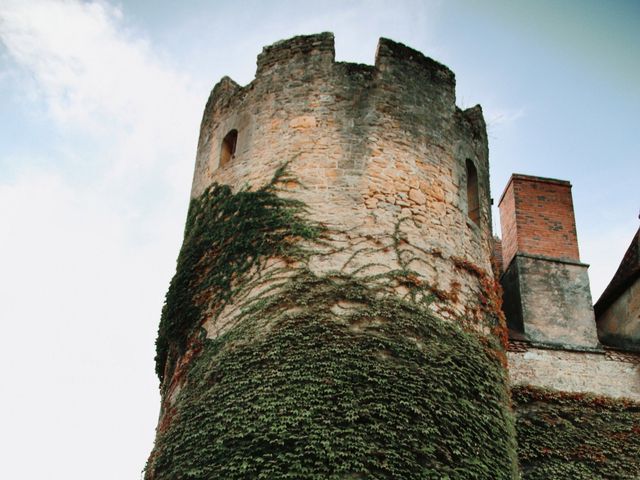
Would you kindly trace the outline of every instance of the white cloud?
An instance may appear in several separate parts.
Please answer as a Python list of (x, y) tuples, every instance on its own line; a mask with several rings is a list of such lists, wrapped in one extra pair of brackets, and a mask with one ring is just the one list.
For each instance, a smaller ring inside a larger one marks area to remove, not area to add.
[(502, 108), (489, 105), (486, 109), (487, 123), (495, 127), (499, 127), (512, 124), (525, 115), (525, 111), (524, 108)]
[[(148, 406), (158, 404), (153, 367), (153, 338), (156, 328), (162, 296), (172, 264), (165, 245), (157, 243), (142, 249), (130, 246), (126, 222), (103, 205), (98, 198), (85, 195), (59, 177), (35, 172), (27, 172), (12, 184), (0, 186), (0, 214), (4, 233), (0, 238), (1, 290), (0, 316), (3, 320), (3, 346), (0, 352), (4, 383), (7, 389), (0, 400), (0, 418), (4, 456), (0, 469), (2, 478), (135, 478), (151, 445), (157, 412)], [(32, 461), (36, 451), (39, 461)]]
[[(44, 100), (49, 114), (59, 129), (91, 136), (96, 141), (114, 146), (107, 154), (93, 161), (103, 160), (101, 166), (108, 165), (116, 175), (125, 175), (135, 170), (177, 160), (175, 155), (193, 154), (205, 89), (193, 85), (190, 80), (163, 63), (151, 49), (148, 41), (125, 26), (121, 10), (103, 2), (82, 3), (77, 1), (10, 1), (0, 8), (0, 36), (9, 54), (35, 81), (40, 99)], [(190, 168), (190, 159), (179, 158), (188, 163)]]
[[(3, 324), (3, 345), (0, 354), (6, 391), (0, 399), (0, 421), (2, 425), (0, 477), (18, 480), (36, 478), (137, 478), (151, 447), (159, 402), (153, 363), (155, 338), (163, 297), (174, 267), (182, 230), (200, 117), (206, 91), (163, 61), (145, 38), (126, 25), (122, 10), (103, 2), (85, 2), (67, 0), (9, 1), (0, 4), (0, 39), (12, 63), (4, 82), (13, 82), (17, 95), (34, 101), (22, 108), (45, 112), (57, 136), (46, 148), (50, 155), (44, 160), (41, 151), (3, 159), (2, 165), (13, 164), (11, 179), (0, 180), (0, 266), (0, 318)], [(38, 132), (33, 133), (34, 142), (39, 141)]]

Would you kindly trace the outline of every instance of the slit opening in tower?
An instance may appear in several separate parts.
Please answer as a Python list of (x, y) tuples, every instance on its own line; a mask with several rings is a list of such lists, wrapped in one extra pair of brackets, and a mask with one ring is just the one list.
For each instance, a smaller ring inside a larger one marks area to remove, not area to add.
[(238, 132), (236, 129), (233, 129), (227, 133), (222, 142), (219, 165), (220, 167), (224, 166), (229, 163), (230, 160), (234, 158), (237, 144)]
[(477, 225), (479, 224), (480, 216), (479, 194), (478, 189), (478, 180), (476, 167), (471, 160), (467, 159), (466, 162), (467, 184), (467, 210), (469, 219)]

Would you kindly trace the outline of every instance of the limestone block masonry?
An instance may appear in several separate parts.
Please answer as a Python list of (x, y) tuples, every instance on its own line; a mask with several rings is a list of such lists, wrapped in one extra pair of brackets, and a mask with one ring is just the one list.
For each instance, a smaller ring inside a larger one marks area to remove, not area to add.
[(640, 352), (640, 228), (636, 233), (620, 264), (618, 269), (607, 287), (594, 307), (599, 338), (604, 344), (619, 348)]
[(163, 311), (156, 346), (156, 369), (161, 382), (162, 404), (155, 445), (146, 470), (147, 480), (186, 478), (469, 478), (512, 480), (517, 477), (515, 425), (509, 402), (505, 344), (506, 332), (491, 261), (492, 245), (487, 134), (480, 106), (462, 110), (455, 105), (455, 76), (448, 68), (410, 48), (387, 39), (379, 39), (374, 66), (336, 62), (332, 33), (291, 38), (264, 48), (258, 59), (255, 79), (243, 88), (226, 76), (213, 88), (203, 114), (184, 243)]
[(526, 385), (576, 393), (587, 393), (615, 398), (626, 398), (640, 402), (640, 355), (629, 352), (618, 352), (610, 350), (597, 352), (574, 351), (549, 348), (539, 348), (521, 343), (518, 348), (513, 348), (508, 353), (510, 381), (513, 386)]
[[(380, 241), (394, 232), (399, 222), (404, 240), (421, 255), (412, 266), (444, 301), (433, 307), (447, 318), (465, 317), (466, 322), (481, 324), (483, 312), (477, 273), (464, 267), (472, 265), (491, 277), (491, 222), (487, 136), (480, 106), (463, 111), (455, 106), (455, 76), (448, 68), (401, 44), (382, 38), (377, 48), (375, 66), (335, 62), (333, 34), (298, 37), (266, 47), (258, 57), (256, 78), (243, 88), (226, 76), (215, 86), (204, 110), (191, 196), (198, 197), (213, 181), (235, 187), (264, 185), (283, 162), (289, 162), (289, 170), (301, 183), (290, 188), (287, 194), (306, 203), (315, 220), (349, 232), (349, 238), (335, 239), (348, 248), (314, 265), (319, 272), (335, 269), (357, 270), (366, 264), (385, 271), (398, 267), (391, 254), (382, 252), (354, 255), (354, 249), (376, 251)], [(467, 160), (476, 169), (479, 212), (477, 223), (469, 217), (467, 195)], [(222, 167), (219, 163), (223, 139), (232, 129), (238, 132), (234, 158)]]
[(597, 349), (598, 345), (586, 265), (576, 262), (567, 262), (522, 254), (518, 254), (512, 260), (501, 281), (504, 291), (504, 309), (511, 331), (523, 334), (527, 339), (535, 342), (561, 346)]
[(598, 323), (598, 332), (602, 341), (610, 345), (614, 345), (619, 347), (636, 351), (640, 351), (640, 276), (600, 315)]
[[(156, 346), (156, 371), (160, 379), (161, 408), (154, 446), (145, 469), (146, 480), (275, 478), (515, 480), (590, 478), (639, 478), (638, 405), (630, 401), (640, 399), (638, 356), (605, 350), (598, 345), (585, 266), (579, 261), (569, 182), (514, 175), (501, 201), (503, 244), (492, 238), (486, 127), (480, 106), (462, 110), (455, 105), (455, 76), (448, 68), (408, 47), (380, 38), (373, 66), (336, 61), (332, 33), (295, 37), (264, 48), (258, 59), (255, 80), (242, 87), (226, 76), (212, 89), (202, 120), (184, 241), (163, 309)], [(508, 340), (495, 271), (502, 274), (506, 315), (525, 342), (516, 348)], [(541, 407), (559, 410), (594, 452), (574, 448), (574, 430), (561, 428)], [(609, 437), (583, 423), (582, 404), (589, 405), (589, 419), (609, 430)], [(548, 437), (567, 437), (569, 443), (544, 443)], [(607, 474), (613, 462), (626, 477)], [(583, 392), (620, 399), (590, 397)]]

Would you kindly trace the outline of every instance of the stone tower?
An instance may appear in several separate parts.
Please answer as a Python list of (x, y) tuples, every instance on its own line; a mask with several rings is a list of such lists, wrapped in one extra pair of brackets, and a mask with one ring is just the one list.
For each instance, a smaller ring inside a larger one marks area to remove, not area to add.
[(455, 75), (446, 67), (405, 46), (386, 39), (379, 42), (374, 66), (335, 62), (333, 34), (294, 37), (265, 48), (259, 56), (255, 80), (243, 88), (226, 76), (214, 88), (204, 110), (185, 237), (163, 312), (157, 343), (157, 370), (161, 381), (162, 405), (155, 446), (146, 469), (147, 479), (206, 478), (465, 478), (515, 479), (515, 437), (506, 384), (504, 344), (506, 333), (491, 265), (492, 242), (486, 129), (480, 106), (463, 111), (455, 106)]

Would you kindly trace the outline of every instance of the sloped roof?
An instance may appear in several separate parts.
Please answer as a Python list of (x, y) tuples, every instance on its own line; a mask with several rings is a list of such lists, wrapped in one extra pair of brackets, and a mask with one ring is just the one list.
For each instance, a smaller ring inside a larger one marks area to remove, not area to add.
[(634, 237), (609, 285), (606, 288), (599, 299), (594, 306), (596, 319), (640, 276), (640, 227)]

